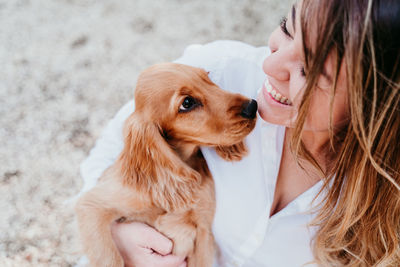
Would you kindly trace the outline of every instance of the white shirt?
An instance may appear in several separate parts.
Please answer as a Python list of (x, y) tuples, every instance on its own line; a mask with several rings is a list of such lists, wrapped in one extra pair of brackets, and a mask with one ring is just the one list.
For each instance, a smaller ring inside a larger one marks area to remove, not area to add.
[[(256, 267), (260, 266), (281, 267), (292, 267), (301, 266), (312, 261), (311, 240), (315, 230), (307, 226), (315, 216), (310, 211), (312, 201), (321, 188), (321, 181), (295, 199), (279, 212), (269, 217), (271, 207), (273, 200), (277, 176), (281, 159), (285, 127), (267, 123), (258, 118), (257, 126), (245, 140), (250, 154), (238, 162), (233, 163), (222, 160), (211, 148), (201, 148), (215, 181), (216, 199), (216, 212), (213, 225), (213, 231), (219, 250), (214, 266), (225, 267)], [(209, 72), (210, 79), (223, 89), (240, 93), (254, 99), (265, 78), (261, 65), (270, 50), (266, 47), (257, 48), (243, 43), (232, 41), (218, 41), (204, 45), (190, 45), (176, 62), (203, 68)], [(123, 147), (122, 130), (123, 121), (134, 111), (134, 104), (132, 100), (124, 106), (110, 122), (85, 161), (81, 164), (81, 174), (85, 182), (83, 192), (93, 187), (101, 173), (114, 162)]]

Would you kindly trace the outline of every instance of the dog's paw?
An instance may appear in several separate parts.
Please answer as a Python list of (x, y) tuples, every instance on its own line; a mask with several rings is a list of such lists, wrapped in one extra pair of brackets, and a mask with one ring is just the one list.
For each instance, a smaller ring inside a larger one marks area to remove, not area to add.
[(243, 157), (247, 155), (247, 149), (243, 141), (239, 143), (231, 146), (220, 146), (216, 147), (216, 151), (218, 155), (222, 158), (227, 161), (240, 161)]
[(185, 212), (171, 213), (165, 215), (159, 216), (155, 223), (155, 228), (166, 236), (173, 241), (173, 249), (172, 254), (184, 257), (189, 255), (193, 253), (196, 236), (196, 228), (194, 224), (191, 219), (192, 214), (189, 210), (189, 212)]

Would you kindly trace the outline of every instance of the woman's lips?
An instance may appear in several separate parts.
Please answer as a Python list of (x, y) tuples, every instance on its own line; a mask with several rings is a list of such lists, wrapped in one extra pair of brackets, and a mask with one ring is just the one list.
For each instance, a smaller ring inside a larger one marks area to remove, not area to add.
[(285, 96), (277, 92), (268, 81), (267, 78), (264, 83), (264, 86), (267, 92), (273, 99), (281, 104), (291, 106), (292, 104), (292, 102)]

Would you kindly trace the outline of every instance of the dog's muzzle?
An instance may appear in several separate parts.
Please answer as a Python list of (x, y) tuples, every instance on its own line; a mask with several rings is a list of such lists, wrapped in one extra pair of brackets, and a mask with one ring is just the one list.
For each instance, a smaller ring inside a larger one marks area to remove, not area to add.
[(258, 107), (257, 101), (253, 99), (252, 100), (251, 99), (245, 107), (244, 105), (244, 107), (240, 114), (243, 117), (249, 119), (254, 119), (256, 116), (257, 111)]

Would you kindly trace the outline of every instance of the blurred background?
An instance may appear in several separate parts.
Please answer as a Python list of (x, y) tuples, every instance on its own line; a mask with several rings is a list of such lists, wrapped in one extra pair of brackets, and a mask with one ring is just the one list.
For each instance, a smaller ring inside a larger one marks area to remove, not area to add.
[(201, 44), (220, 39), (230, 39), (242, 41), (257, 46), (266, 46), (269, 35), (289, 9), (292, 0), (117, 0), (0, 0), (0, 266), (75, 266), (81, 256), (74, 219), (73, 211), (66, 201), (78, 193), (82, 185), (79, 173), (79, 163), (85, 158), (106, 124), (123, 104), (132, 98), (137, 76), (141, 70), (153, 64), (173, 60), (179, 57), (187, 45), (197, 43)]

